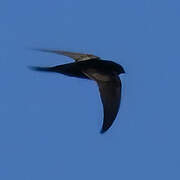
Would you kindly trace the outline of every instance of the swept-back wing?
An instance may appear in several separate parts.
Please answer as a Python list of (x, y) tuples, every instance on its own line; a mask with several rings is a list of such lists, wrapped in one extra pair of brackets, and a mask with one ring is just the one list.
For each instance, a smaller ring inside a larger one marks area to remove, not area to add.
[(71, 58), (75, 60), (76, 61), (82, 61), (94, 59), (100, 59), (99, 57), (91, 54), (87, 54), (72, 52), (65, 51), (61, 50), (57, 50), (43, 49), (33, 49), (36, 50), (44, 52), (53, 53), (66, 56)]

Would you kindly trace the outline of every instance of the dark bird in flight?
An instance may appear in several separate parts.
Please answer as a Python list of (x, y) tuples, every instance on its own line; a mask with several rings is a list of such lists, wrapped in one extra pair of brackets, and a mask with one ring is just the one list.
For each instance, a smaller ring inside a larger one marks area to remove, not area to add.
[(126, 73), (125, 72), (122, 66), (114, 62), (106, 60), (103, 60), (99, 57), (94, 55), (63, 51), (59, 50), (37, 49), (35, 50), (37, 50), (45, 52), (54, 53), (66, 56), (71, 58), (75, 60), (75, 62), (56, 66), (50, 67), (32, 67), (33, 70), (60, 73), (69, 76), (81, 78), (86, 79), (94, 80), (97, 84), (99, 88), (101, 98), (103, 106), (104, 112), (104, 119), (101, 131), (101, 133), (103, 133), (108, 130), (114, 121), (116, 117), (119, 110), (121, 95), (121, 81), (118, 75), (124, 73)]

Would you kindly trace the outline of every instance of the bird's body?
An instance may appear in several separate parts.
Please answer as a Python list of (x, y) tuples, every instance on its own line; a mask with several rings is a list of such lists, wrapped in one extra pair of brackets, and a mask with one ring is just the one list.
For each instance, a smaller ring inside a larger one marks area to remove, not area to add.
[(104, 119), (103, 126), (101, 131), (102, 133), (106, 131), (111, 126), (117, 115), (119, 108), (121, 96), (121, 82), (118, 75), (125, 72), (121, 65), (118, 64), (112, 61), (102, 60), (98, 57), (93, 55), (77, 53), (55, 50), (51, 50), (39, 49), (42, 51), (55, 53), (67, 56), (72, 58), (75, 59), (75, 62), (56, 66), (52, 67), (33, 67), (34, 70), (60, 73), (69, 76), (76, 77), (86, 79), (90, 79), (96, 81), (99, 88), (100, 93), (104, 109)]

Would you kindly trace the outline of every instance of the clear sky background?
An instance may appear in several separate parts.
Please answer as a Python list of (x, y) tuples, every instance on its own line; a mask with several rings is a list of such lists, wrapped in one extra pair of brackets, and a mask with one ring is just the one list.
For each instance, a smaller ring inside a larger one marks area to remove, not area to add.
[[(14, 1), (6, 0), (0, 0), (0, 7), (0, 106), (0, 180), (69, 180), (73, 179), (84, 180), (121, 180), (153, 180), (166, 179), (180, 180), (180, 175), (180, 66), (180, 0), (113, 0), (109, 1), (85, 0), (33, 0), (29, 1), (19, 0)], [(103, 111), (97, 87), (94, 82), (68, 77), (58, 74), (53, 74), (30, 71), (26, 66), (33, 65), (42, 65), (40, 66), (63, 64), (73, 61), (66, 57), (32, 51), (28, 48), (51, 48), (95, 54), (105, 59), (113, 60), (123, 66), (127, 73), (121, 76), (123, 87), (122, 101), (120, 110), (117, 118), (111, 129), (102, 136), (99, 132), (101, 128)]]

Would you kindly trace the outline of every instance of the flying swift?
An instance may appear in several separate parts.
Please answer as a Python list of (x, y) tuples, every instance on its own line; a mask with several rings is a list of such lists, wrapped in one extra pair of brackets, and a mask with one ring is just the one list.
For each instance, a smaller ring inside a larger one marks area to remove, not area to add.
[(104, 117), (103, 124), (101, 129), (101, 133), (105, 132), (110, 128), (117, 116), (119, 109), (121, 97), (121, 92), (122, 86), (121, 81), (119, 77), (119, 75), (125, 73), (125, 72), (122, 66), (112, 61), (107, 60), (103, 60), (99, 57), (91, 54), (85, 54), (73, 52), (64, 51), (60, 50), (40, 49), (35, 49), (43, 52), (54, 53), (61, 55), (63, 55), (71, 58), (75, 60), (75, 62), (55, 66), (51, 67), (31, 67), (32, 69), (37, 71), (52, 72), (60, 73), (68, 76), (86, 79), (94, 80), (97, 84), (99, 88), (100, 95), (103, 106), (104, 113)]

